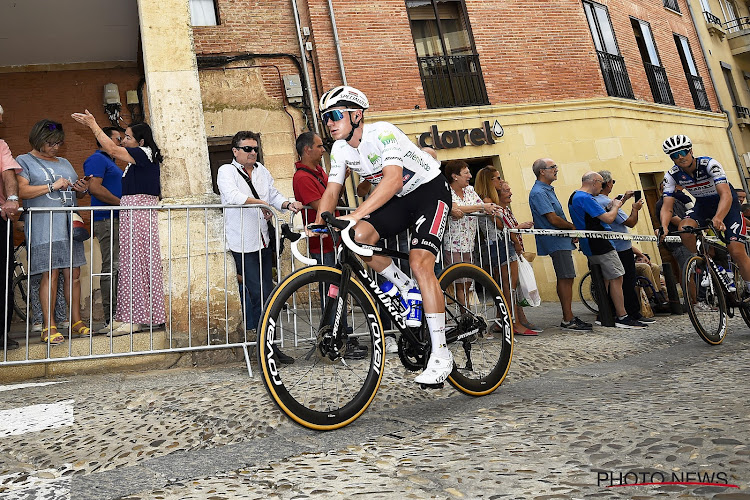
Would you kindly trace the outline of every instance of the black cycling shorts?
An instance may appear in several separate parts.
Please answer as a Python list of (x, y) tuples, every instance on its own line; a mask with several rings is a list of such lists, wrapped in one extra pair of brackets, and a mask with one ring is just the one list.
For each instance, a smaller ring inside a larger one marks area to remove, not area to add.
[(373, 225), (382, 239), (395, 236), (411, 228), (410, 249), (417, 248), (427, 250), (438, 256), (442, 244), (442, 240), (450, 211), (452, 200), (449, 187), (444, 177), (441, 175), (403, 197), (394, 197), (381, 207), (362, 219)]

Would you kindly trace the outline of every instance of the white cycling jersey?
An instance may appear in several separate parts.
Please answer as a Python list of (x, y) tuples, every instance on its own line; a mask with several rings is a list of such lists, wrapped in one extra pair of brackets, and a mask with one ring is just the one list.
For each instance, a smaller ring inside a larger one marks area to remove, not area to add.
[(344, 185), (347, 167), (359, 174), (361, 178), (376, 186), (383, 178), (383, 166), (396, 165), (403, 168), (403, 187), (395, 196), (403, 197), (422, 185), (441, 175), (439, 162), (412, 142), (408, 138), (399, 128), (387, 122), (376, 122), (371, 124), (364, 124), (362, 139), (358, 148), (353, 148), (345, 140), (337, 140), (333, 145), (330, 157), (331, 165), (328, 181)]

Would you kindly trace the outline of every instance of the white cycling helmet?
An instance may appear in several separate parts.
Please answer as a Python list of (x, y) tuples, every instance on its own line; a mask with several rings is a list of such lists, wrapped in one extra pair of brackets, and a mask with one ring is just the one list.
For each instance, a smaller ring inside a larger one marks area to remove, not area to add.
[(675, 135), (666, 139), (663, 143), (662, 147), (665, 154), (669, 155), (677, 151), (683, 150), (692, 148), (692, 143), (688, 136), (682, 135)]
[(319, 104), (319, 111), (322, 113), (333, 107), (342, 106), (357, 109), (369, 109), (369, 102), (365, 94), (355, 88), (348, 86), (338, 86), (326, 92), (321, 96)]

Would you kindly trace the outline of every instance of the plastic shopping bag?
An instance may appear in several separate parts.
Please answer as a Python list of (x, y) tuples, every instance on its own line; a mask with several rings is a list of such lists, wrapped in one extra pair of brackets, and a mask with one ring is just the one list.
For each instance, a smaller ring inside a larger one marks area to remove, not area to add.
[(541, 300), (532, 266), (521, 254), (518, 258), (518, 274), (519, 278), (518, 295), (517, 303), (523, 307), (535, 307), (541, 305)]

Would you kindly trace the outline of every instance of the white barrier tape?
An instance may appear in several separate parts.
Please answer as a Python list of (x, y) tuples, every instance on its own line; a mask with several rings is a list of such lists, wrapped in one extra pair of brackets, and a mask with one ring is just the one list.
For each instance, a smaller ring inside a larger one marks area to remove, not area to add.
[[(507, 229), (508, 232), (522, 234), (530, 234), (569, 237), (574, 238), (590, 238), (597, 239), (620, 240), (644, 241), (657, 242), (658, 238), (652, 235), (642, 235), (616, 232), (604, 231), (570, 230), (536, 229)], [(680, 236), (666, 236), (665, 242), (673, 242), (677, 243), (681, 242)]]

